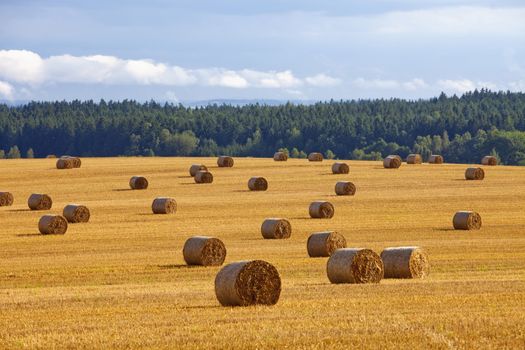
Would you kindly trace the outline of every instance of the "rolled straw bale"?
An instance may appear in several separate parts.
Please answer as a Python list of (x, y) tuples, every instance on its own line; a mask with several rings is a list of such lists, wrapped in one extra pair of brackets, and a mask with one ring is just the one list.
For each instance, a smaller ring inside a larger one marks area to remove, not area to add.
[(274, 161), (287, 161), (288, 157), (285, 152), (276, 152), (273, 157)]
[(195, 176), (194, 179), (196, 183), (212, 183), (213, 181), (213, 174), (207, 171), (198, 171)]
[(220, 270), (215, 279), (215, 290), (216, 296), (221, 305), (226, 306), (244, 306), (260, 304), (265, 305), (273, 305), (277, 303), (279, 299), (281, 291), (281, 280), (277, 269), (272, 265), (267, 262), (259, 260), (233, 262), (227, 265)]
[(323, 161), (323, 155), (321, 153), (315, 152), (313, 152), (308, 155), (308, 160), (312, 162), (314, 161), (317, 162)]
[(65, 234), (67, 230), (68, 226), (67, 220), (63, 216), (57, 215), (45, 215), (40, 218), (38, 225), (39, 231), (43, 234)]
[(443, 156), (439, 155), (431, 155), (428, 162), (431, 164), (440, 164), (444, 163), (444, 159)]
[(185, 262), (189, 265), (216, 266), (222, 265), (226, 256), (226, 248), (222, 241), (216, 238), (204, 236), (195, 236), (190, 238), (185, 242), (183, 250), (183, 255)]
[(90, 211), (86, 206), (77, 204), (69, 204), (64, 207), (63, 211), (63, 215), (67, 220), (68, 222), (73, 223), (84, 223), (89, 221), (90, 217)]
[(248, 184), (248, 188), (252, 191), (266, 191), (268, 187), (268, 183), (266, 179), (263, 177), (253, 177), (249, 179)]
[(340, 234), (334, 231), (328, 231), (322, 232), (314, 233), (310, 235), (307, 241), (307, 249), (309, 257), (327, 257), (331, 256), (334, 251), (341, 248), (346, 248), (346, 239)]
[(28, 199), (28, 207), (32, 210), (47, 210), (51, 209), (52, 205), (52, 200), (50, 196), (46, 194), (31, 194), (29, 198)]
[(352, 182), (346, 181), (340, 181), (336, 183), (335, 188), (335, 193), (338, 195), (354, 195), (356, 191), (356, 187), (355, 186)]
[(337, 162), (332, 165), (332, 173), (335, 174), (348, 174), (349, 172), (349, 168), (348, 164), (341, 162)]
[(379, 255), (370, 249), (356, 248), (341, 248), (332, 253), (327, 263), (327, 274), (331, 283), (379, 283), (384, 274), (384, 268), (383, 263)]
[(282, 239), (289, 238), (292, 232), (292, 228), (290, 223), (287, 219), (279, 218), (268, 218), (264, 220), (264, 221), (261, 227), (261, 231), (262, 235), (265, 239)]
[(390, 155), (385, 158), (384, 157), (383, 164), (384, 168), (398, 168), (400, 167), (402, 162), (400, 157), (396, 155)]
[(484, 178), (484, 170), (481, 168), (467, 168), (465, 172), (465, 179), (468, 180), (483, 180)]
[(78, 157), (69, 157), (73, 162), (73, 167), (76, 168), (80, 168), (81, 166), (81, 159)]
[(129, 181), (129, 185), (131, 189), (140, 190), (149, 188), (148, 187), (148, 181), (145, 177), (141, 176), (132, 176)]
[(481, 217), (478, 213), (471, 211), (459, 211), (454, 214), (453, 220), (453, 225), (454, 229), (459, 230), (477, 230), (481, 228), (482, 222)]
[(420, 154), (409, 154), (407, 157), (406, 162), (407, 160), (407, 164), (422, 164), (422, 158)]
[(384, 265), (384, 278), (423, 278), (428, 274), (429, 266), (428, 257), (425, 251), (418, 247), (393, 247), (384, 249), (380, 256)]
[(309, 209), (309, 213), (311, 218), (331, 218), (334, 216), (335, 210), (334, 206), (329, 202), (325, 201), (315, 201), (310, 204)]
[(207, 171), (207, 167), (205, 165), (201, 164), (194, 164), (190, 167), (189, 172), (192, 177), (194, 177), (198, 171)]
[(171, 214), (176, 212), (177, 208), (177, 203), (175, 199), (167, 197), (158, 197), (153, 200), (152, 205), (152, 210), (154, 214)]
[(234, 159), (232, 157), (228, 156), (219, 156), (217, 162), (218, 166), (221, 167), (233, 167), (234, 163)]
[(59, 169), (71, 169), (74, 167), (74, 163), (72, 159), (68, 158), (59, 158), (56, 163), (56, 168)]
[(3, 206), (10, 206), (13, 204), (14, 200), (14, 196), (9, 192), (0, 192), (0, 207)]
[(481, 164), (484, 165), (494, 166), (498, 164), (497, 158), (493, 156), (484, 156), (482, 159)]

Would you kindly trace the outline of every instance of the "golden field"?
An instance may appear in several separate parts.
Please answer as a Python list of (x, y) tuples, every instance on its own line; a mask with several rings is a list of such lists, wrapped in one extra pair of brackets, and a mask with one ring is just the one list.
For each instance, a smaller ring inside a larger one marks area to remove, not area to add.
[[(234, 168), (216, 168), (216, 158), (83, 158), (81, 169), (57, 170), (53, 159), (23, 160), (0, 160), (0, 191), (11, 191), (16, 198), (13, 207), (0, 207), (0, 348), (188, 348), (374, 348), (497, 349), (525, 347), (525, 167), (485, 167), (486, 176), (484, 181), (464, 181), (465, 165), (402, 165), (400, 169), (383, 169), (381, 162), (350, 161), (350, 175), (331, 175), (331, 161), (316, 163), (295, 159), (277, 163), (270, 159), (236, 158)], [(346, 237), (349, 247), (367, 247), (379, 252), (389, 246), (419, 245), (428, 252), (431, 265), (430, 276), (421, 280), (384, 280), (374, 285), (331, 285), (326, 276), (326, 258), (308, 258), (305, 241), (312, 232), (335, 229)], [(282, 279), (282, 295), (276, 306), (220, 307), (214, 292), (214, 278), (220, 267), (186, 267), (181, 253), (185, 240), (195, 234), (219, 237), (227, 247), (226, 263), (248, 259), (264, 259), (278, 268)], [(71, 224), (64, 236), (45, 236), (38, 234), (38, 219), (45, 213), (60, 213), (67, 203), (82, 203), (91, 209), (91, 221), (86, 224)], [(285, 240), (263, 240), (259, 229), (265, 217), (287, 217), (293, 226), (292, 238)], [(453, 231), (452, 218), (457, 210), (476, 210), (482, 217), (483, 225), (480, 231)], [(316, 199), (327, 199), (335, 205), (335, 217), (330, 220), (309, 219), (308, 204)], [(152, 215), (151, 202), (157, 196), (172, 196), (179, 202), (175, 215)], [(192, 163), (205, 163), (214, 176), (214, 184), (195, 184), (187, 170)], [(31, 193), (48, 193), (54, 201), (51, 211), (29, 211), (26, 200)], [(334, 196), (334, 186), (337, 180), (351, 180), (357, 187), (356, 196)], [(265, 192), (248, 192), (247, 180), (256, 174), (267, 178), (270, 188)], [(148, 190), (129, 190), (128, 182), (132, 175), (145, 175), (149, 181)]]

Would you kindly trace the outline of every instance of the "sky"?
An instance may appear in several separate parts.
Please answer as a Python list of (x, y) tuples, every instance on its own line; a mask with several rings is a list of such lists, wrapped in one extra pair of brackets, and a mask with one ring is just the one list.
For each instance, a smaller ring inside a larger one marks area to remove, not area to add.
[(51, 0), (43, 1), (19, 0), (0, 0), (0, 101), (94, 99), (184, 102), (217, 99), (329, 100), (369, 98), (428, 98), (444, 92), (449, 95), (485, 88), (493, 90), (525, 91), (525, 1), (499, 0), (372, 0), (366, 1), (338, 0), (329, 1), (295, 0), (220, 0), (80, 1)]

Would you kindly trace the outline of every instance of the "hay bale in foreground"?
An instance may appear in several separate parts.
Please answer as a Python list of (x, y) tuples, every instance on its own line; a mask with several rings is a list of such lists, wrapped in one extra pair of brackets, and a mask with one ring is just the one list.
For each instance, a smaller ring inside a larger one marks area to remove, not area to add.
[(425, 251), (418, 247), (391, 247), (383, 250), (380, 256), (383, 262), (384, 268), (384, 278), (423, 278), (428, 274), (429, 268), (428, 256)]
[(140, 190), (147, 189), (149, 184), (147, 179), (145, 177), (141, 176), (134, 176), (130, 178), (129, 183), (130, 188), (136, 190)]
[(63, 216), (57, 215), (43, 215), (39, 221), (38, 226), (40, 233), (45, 234), (65, 234), (67, 230), (68, 226), (67, 220)]
[(309, 209), (309, 214), (311, 218), (331, 218), (334, 216), (335, 210), (334, 206), (329, 202), (325, 201), (315, 201), (310, 204)]
[(72, 159), (66, 158), (59, 158), (56, 163), (56, 168), (59, 169), (72, 169), (74, 166), (74, 162)]
[(383, 263), (379, 255), (370, 249), (356, 248), (341, 248), (332, 253), (327, 263), (327, 274), (331, 283), (379, 283), (384, 274), (384, 268)]
[(348, 164), (341, 162), (337, 162), (332, 165), (332, 173), (335, 174), (348, 174), (349, 172), (349, 168)]
[(313, 162), (318, 162), (323, 161), (323, 155), (321, 153), (315, 152), (313, 152), (308, 155), (308, 161)]
[(396, 155), (390, 155), (385, 158), (384, 157), (383, 164), (384, 168), (392, 168), (392, 169), (400, 167), (402, 162), (400, 157)]
[(454, 229), (459, 230), (480, 230), (482, 223), (481, 217), (478, 213), (471, 211), (459, 211), (454, 214), (453, 220), (453, 225)]
[(263, 177), (251, 177), (248, 182), (248, 186), (249, 190), (254, 191), (266, 191), (268, 187), (268, 183), (266, 179)]
[(337, 250), (337, 249), (346, 248), (346, 239), (340, 234), (334, 231), (328, 231), (322, 232), (314, 233), (310, 235), (307, 241), (307, 249), (309, 257), (327, 257), (331, 256), (333, 252)]
[(444, 163), (444, 159), (443, 156), (439, 155), (431, 155), (428, 162), (431, 164), (440, 164)]
[(73, 223), (84, 223), (89, 221), (90, 217), (90, 211), (86, 206), (77, 204), (69, 204), (64, 207), (63, 211), (63, 215), (67, 220), (68, 222)]
[(347, 181), (340, 181), (336, 183), (335, 188), (335, 193), (338, 195), (351, 195), (351, 196), (355, 195), (356, 189), (355, 185), (351, 182)]
[(204, 236), (194, 236), (185, 241), (183, 252), (184, 261), (189, 265), (216, 266), (222, 265), (226, 256), (226, 249), (224, 243), (220, 240), (216, 238)]
[(217, 162), (218, 166), (221, 167), (233, 167), (234, 163), (234, 159), (232, 157), (228, 156), (219, 156)]
[(215, 290), (216, 296), (220, 304), (224, 306), (244, 306), (261, 304), (264, 305), (273, 305), (277, 303), (279, 299), (281, 291), (281, 280), (277, 269), (272, 265), (267, 262), (259, 260), (233, 262), (227, 265), (220, 270), (215, 279)]
[(465, 172), (465, 179), (468, 180), (483, 180), (485, 175), (484, 172), (485, 171), (481, 168), (467, 168)]
[(422, 164), (422, 158), (420, 154), (409, 154), (406, 160), (407, 164)]
[(273, 157), (274, 161), (287, 161), (288, 157), (285, 152), (276, 152)]
[(494, 166), (498, 164), (497, 158), (493, 156), (484, 156), (482, 159), (481, 164), (483, 165)]
[(213, 174), (207, 171), (199, 171), (195, 174), (194, 181), (197, 183), (212, 183), (213, 181)]
[(261, 227), (261, 232), (262, 236), (266, 239), (285, 239), (290, 237), (292, 232), (292, 228), (290, 223), (287, 219), (279, 218), (269, 218), (265, 219)]
[(158, 197), (153, 200), (152, 205), (152, 212), (155, 214), (171, 214), (176, 212), (177, 208), (177, 203), (175, 199), (167, 197)]
[(9, 192), (0, 192), (0, 207), (3, 206), (10, 206), (13, 204), (14, 200), (14, 196)]
[(190, 167), (189, 172), (192, 177), (194, 177), (198, 171), (206, 171), (208, 170), (206, 166), (202, 164), (194, 164)]
[(47, 210), (51, 209), (52, 205), (52, 200), (50, 196), (46, 194), (31, 194), (29, 198), (28, 199), (28, 207), (32, 210)]

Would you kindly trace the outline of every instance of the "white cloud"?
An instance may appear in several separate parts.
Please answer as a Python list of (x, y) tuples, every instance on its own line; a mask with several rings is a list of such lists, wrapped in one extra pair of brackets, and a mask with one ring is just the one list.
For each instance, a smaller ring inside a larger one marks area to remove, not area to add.
[(477, 82), (468, 79), (452, 80), (449, 79), (445, 80), (439, 80), (436, 85), (441, 89), (447, 92), (454, 92), (463, 93), (477, 89), (479, 90), (483, 88), (494, 90), (500, 90), (497, 84), (490, 82), (479, 81)]
[(14, 90), (13, 86), (6, 82), (0, 81), (0, 97), (1, 97), (8, 100), (13, 100), (14, 96)]
[(333, 86), (337, 85), (341, 83), (341, 80), (336, 78), (331, 77), (323, 73), (308, 77), (305, 78), (306, 83), (313, 86), (318, 87)]
[(375, 89), (386, 90), (399, 89), (413, 91), (420, 89), (422, 89), (429, 87), (424, 80), (419, 78), (415, 78), (408, 81), (389, 80), (379, 79), (366, 79), (361, 77), (356, 79), (351, 83), (357, 87), (363, 89)]
[(509, 89), (512, 91), (525, 92), (525, 80), (520, 80), (518, 81), (514, 81), (509, 83)]

